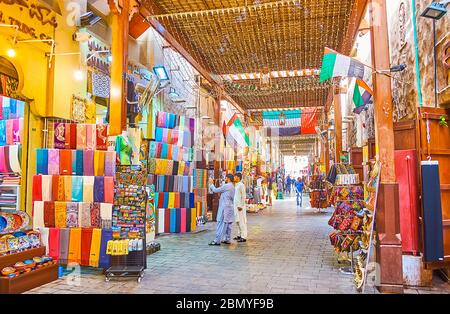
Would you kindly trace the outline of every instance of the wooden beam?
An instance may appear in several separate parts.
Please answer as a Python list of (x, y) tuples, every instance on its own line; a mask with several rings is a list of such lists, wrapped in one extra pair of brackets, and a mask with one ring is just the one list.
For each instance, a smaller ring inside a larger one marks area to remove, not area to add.
[(353, 7), (352, 11), (350, 15), (349, 23), (346, 34), (339, 50), (339, 52), (345, 55), (349, 55), (353, 46), (355, 40), (358, 33), (361, 22), (363, 20), (365, 11), (368, 4), (369, 0), (355, 0), (355, 3)]
[(111, 20), (112, 37), (111, 54), (114, 60), (111, 65), (110, 105), (109, 106), (109, 129), (110, 135), (119, 135), (126, 127), (127, 104), (125, 100), (126, 96), (126, 86), (127, 86), (125, 78), (128, 65), (128, 43), (129, 21), (129, 0), (123, 0), (121, 8), (116, 7), (116, 4), (114, 0), (108, 0), (112, 16)]
[[(375, 134), (377, 158), (381, 163), (381, 173), (376, 216), (376, 223), (378, 236), (376, 257), (379, 267), (377, 276), (380, 280), (376, 283), (380, 291), (403, 293), (402, 249), (400, 232), (399, 211), (399, 195), (398, 185), (396, 181), (394, 151), (393, 108), (392, 101), (391, 78), (374, 71), (373, 75), (374, 93), (374, 106)], [(374, 69), (386, 69), (390, 67), (389, 43), (386, 6), (386, 0), (371, 0), (371, 36), (372, 64)]]

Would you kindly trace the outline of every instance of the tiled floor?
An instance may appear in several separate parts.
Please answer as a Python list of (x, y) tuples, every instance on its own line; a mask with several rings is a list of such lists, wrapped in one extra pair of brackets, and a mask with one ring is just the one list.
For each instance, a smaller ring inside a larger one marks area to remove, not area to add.
[[(75, 270), (72, 275), (65, 276), (54, 282), (33, 290), (29, 293), (219, 293), (355, 293), (352, 282), (352, 277), (339, 272), (339, 265), (329, 243), (328, 236), (330, 229), (327, 222), (331, 214), (331, 210), (325, 213), (317, 213), (312, 209), (296, 209), (294, 198), (277, 202), (272, 209), (266, 209), (256, 214), (248, 214), (249, 226), (249, 242), (242, 244), (233, 243), (229, 246), (211, 247), (206, 244), (214, 238), (214, 223), (208, 223), (208, 230), (195, 234), (173, 235), (158, 237), (162, 250), (148, 257), (148, 268), (144, 277), (139, 284), (135, 279), (106, 281), (100, 271), (92, 269)], [(406, 290), (410, 293), (419, 293), (419, 290)], [(376, 292), (370, 287), (367, 292)]]

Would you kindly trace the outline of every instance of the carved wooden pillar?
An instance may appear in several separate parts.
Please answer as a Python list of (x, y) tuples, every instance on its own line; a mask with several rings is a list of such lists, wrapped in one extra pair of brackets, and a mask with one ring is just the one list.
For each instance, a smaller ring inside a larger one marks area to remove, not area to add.
[[(394, 146), (393, 113), (391, 85), (391, 80), (388, 76), (373, 72), (374, 90), (374, 102), (376, 149), (377, 155), (381, 163), (381, 179), (377, 207), (376, 220), (378, 237), (376, 254), (377, 262), (377, 288), (382, 292), (403, 293), (402, 252), (399, 221), (399, 194), (394, 165)], [(372, 62), (375, 69), (379, 70), (390, 69), (390, 64), (386, 4), (386, 0), (371, 0), (372, 7), (371, 20)]]
[(111, 53), (112, 57), (111, 70), (110, 105), (109, 113), (110, 135), (119, 135), (126, 127), (127, 104), (126, 101), (126, 75), (128, 64), (128, 42), (129, 20), (129, 0), (123, 0), (118, 3), (113, 0), (107, 0), (111, 11), (111, 22), (112, 38)]

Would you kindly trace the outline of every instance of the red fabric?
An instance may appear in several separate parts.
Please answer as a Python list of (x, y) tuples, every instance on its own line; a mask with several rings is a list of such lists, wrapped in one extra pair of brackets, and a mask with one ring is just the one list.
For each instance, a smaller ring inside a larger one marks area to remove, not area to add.
[(170, 231), (170, 209), (164, 209), (164, 231), (165, 233), (169, 233)]
[(54, 228), (55, 226), (55, 209), (54, 202), (50, 202), (46, 201), (44, 203), (44, 223), (45, 227), (50, 228)]
[[(77, 135), (77, 124), (73, 123), (71, 123), (69, 127), (70, 129), (69, 144), (69, 148), (72, 149), (76, 149)], [(67, 142), (67, 138), (66, 136), (66, 140)]]
[(400, 230), (402, 242), (402, 251), (406, 253), (418, 253), (420, 248), (419, 245), (420, 239), (419, 234), (419, 209), (420, 203), (419, 199), (417, 169), (417, 150), (395, 150), (395, 169), (397, 181), (399, 186)]
[(60, 174), (63, 175), (72, 175), (72, 150), (66, 149), (62, 150), (61, 149), (59, 153), (60, 159)]
[(58, 228), (50, 228), (49, 231), (49, 238), (48, 242), (49, 248), (49, 256), (53, 258), (54, 260), (58, 260), (59, 258), (60, 235), (60, 229)]
[(112, 177), (104, 177), (104, 202), (113, 204), (114, 202), (114, 178)]
[(318, 124), (318, 115), (317, 108), (303, 108), (301, 112), (301, 134), (316, 134), (316, 130), (315, 129)]
[(90, 250), (91, 246), (92, 234), (92, 229), (90, 228), (82, 228), (81, 237), (81, 265), (84, 266), (89, 266)]
[(97, 150), (107, 150), (107, 126), (108, 125), (100, 124), (96, 126), (96, 146)]
[(40, 175), (36, 175), (34, 176), (33, 176), (32, 195), (32, 201), (42, 201), (42, 176)]
[(164, 208), (164, 194), (163, 192), (159, 192), (158, 203), (158, 208)]
[(180, 193), (175, 193), (175, 197), (174, 206), (176, 208), (180, 208), (181, 204), (180, 206)]

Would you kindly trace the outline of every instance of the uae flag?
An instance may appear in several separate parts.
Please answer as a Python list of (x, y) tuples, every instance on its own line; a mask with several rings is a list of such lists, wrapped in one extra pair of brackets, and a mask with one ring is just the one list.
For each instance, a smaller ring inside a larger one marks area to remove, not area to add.
[(350, 57), (341, 54), (329, 48), (325, 48), (321, 71), (320, 76), (320, 83), (330, 79), (334, 77), (356, 77), (360, 79), (363, 79), (365, 72), (365, 66), (360, 62)]
[(370, 101), (373, 96), (373, 92), (369, 86), (363, 81), (359, 79), (357, 79), (355, 85), (355, 87), (353, 95), (353, 101), (355, 105), (354, 113), (360, 114), (363, 111), (365, 107)]
[(263, 124), (267, 131), (267, 136), (291, 136), (303, 134), (316, 134), (315, 128), (318, 122), (318, 113), (317, 108), (310, 107), (298, 110), (273, 111), (263, 112)]
[(248, 136), (245, 132), (245, 130), (240, 120), (237, 115), (238, 114), (233, 114), (226, 124), (224, 120), (223, 128), (223, 132), (226, 139), (229, 144), (235, 147), (236, 145), (242, 147), (250, 146), (250, 141)]

